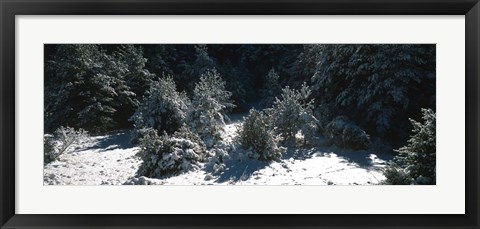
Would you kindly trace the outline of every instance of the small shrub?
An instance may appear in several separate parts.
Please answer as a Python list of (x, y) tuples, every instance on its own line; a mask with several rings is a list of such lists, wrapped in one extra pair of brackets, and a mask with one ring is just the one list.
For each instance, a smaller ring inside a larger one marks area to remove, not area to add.
[(278, 144), (281, 139), (277, 135), (276, 137), (270, 127), (270, 123), (268, 122), (268, 118), (261, 112), (251, 109), (249, 115), (244, 119), (244, 123), (239, 132), (239, 140), (243, 148), (252, 150), (255, 155), (257, 153), (258, 159), (267, 161), (280, 159), (282, 155), (286, 150), (284, 147), (279, 147)]
[(46, 134), (44, 137), (44, 163), (49, 163), (56, 160), (63, 154), (64, 154), (78, 146), (88, 141), (88, 132), (82, 129), (76, 130), (74, 128), (61, 126), (52, 134), (54, 135)]
[(331, 144), (356, 150), (366, 149), (369, 147), (370, 141), (369, 136), (361, 128), (344, 116), (337, 117), (326, 126), (324, 135)]
[(172, 175), (176, 175), (194, 169), (199, 168), (199, 162), (204, 161), (207, 152), (204, 144), (200, 138), (185, 127), (181, 127), (177, 132), (170, 136), (166, 132), (163, 136), (158, 136), (157, 131), (151, 128), (146, 130), (144, 136), (140, 141), (140, 145), (141, 149), (139, 155), (143, 161), (137, 173), (138, 176), (145, 176), (155, 178), (160, 178)]
[(206, 171), (208, 171), (212, 173), (212, 174), (216, 174), (222, 172), (226, 167), (226, 162), (231, 159), (229, 153), (234, 150), (234, 146), (232, 145), (225, 145), (221, 147), (217, 147), (210, 150), (208, 159), (205, 164)]

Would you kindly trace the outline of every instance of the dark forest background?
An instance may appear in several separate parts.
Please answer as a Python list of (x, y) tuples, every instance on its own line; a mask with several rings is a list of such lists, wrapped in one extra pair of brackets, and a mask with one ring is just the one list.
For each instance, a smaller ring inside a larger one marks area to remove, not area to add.
[[(281, 88), (287, 87), (299, 89), (304, 82), (311, 88), (315, 115), (322, 125), (339, 116), (346, 116), (373, 137), (389, 143), (394, 147), (404, 145), (412, 127), (408, 118), (420, 119), (422, 115), (421, 108), (435, 109), (436, 45), (394, 44), (311, 44), (307, 45), (293, 44), (209, 44), (205, 45), (183, 44), (143, 44), (133, 45), (101, 44), (46, 44), (45, 48), (44, 123), (45, 133), (50, 133), (61, 126), (82, 128), (92, 133), (102, 134), (115, 130), (132, 128), (133, 123), (130, 118), (135, 112), (152, 84), (161, 78), (172, 76), (178, 91), (183, 91), (190, 96), (202, 73), (215, 68), (226, 83), (226, 89), (231, 92), (234, 106), (232, 113), (246, 113), (252, 106), (267, 107), (271, 105), (272, 97), (281, 93)], [(273, 71), (277, 77), (271, 77)]]

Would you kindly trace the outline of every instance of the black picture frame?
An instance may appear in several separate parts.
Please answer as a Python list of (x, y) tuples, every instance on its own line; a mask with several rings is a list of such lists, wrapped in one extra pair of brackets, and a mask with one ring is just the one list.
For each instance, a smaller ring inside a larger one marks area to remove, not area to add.
[[(479, 144), (478, 132), (480, 128), (478, 120), (479, 86), (479, 66), (480, 4), (478, 0), (304, 0), (173, 0), (105, 0), (101, 1), (85, 0), (62, 1), (56, 0), (0, 0), (1, 23), (0, 70), (0, 100), (1, 104), (0, 125), (0, 222), (1, 228), (110, 228), (114, 227), (129, 228), (277, 228), (285, 227), (294, 228), (304, 227), (311, 228), (436, 228), (479, 228), (479, 169), (480, 163), (478, 154)], [(15, 15), (154, 15), (156, 14), (174, 15), (282, 15), (286, 14), (305, 15), (465, 15), (466, 25), (466, 64), (466, 137), (465, 141), (466, 151), (466, 186), (465, 215), (459, 215), (33, 215), (15, 214), (15, 43)]]

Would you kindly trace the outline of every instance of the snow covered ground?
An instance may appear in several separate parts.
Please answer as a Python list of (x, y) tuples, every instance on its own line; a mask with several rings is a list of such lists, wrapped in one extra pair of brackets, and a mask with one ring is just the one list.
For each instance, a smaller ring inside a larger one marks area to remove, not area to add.
[[(385, 179), (381, 170), (393, 156), (387, 153), (375, 153), (364, 151), (351, 151), (335, 147), (318, 147), (306, 149), (289, 149), (280, 161), (271, 163), (250, 159), (244, 155), (241, 151), (233, 153), (230, 160), (226, 161), (224, 170), (212, 172), (205, 164), (200, 169), (164, 179), (156, 179), (134, 176), (141, 162), (135, 154), (140, 150), (129, 143), (130, 135), (128, 131), (105, 136), (93, 137), (90, 143), (67, 154), (61, 156), (59, 161), (53, 162), (44, 166), (44, 185), (110, 185), (133, 184), (172, 185), (370, 185), (377, 184)], [(226, 126), (224, 139), (231, 142), (235, 136), (241, 119), (233, 116), (233, 121)]]
[(118, 185), (122, 184), (130, 177), (134, 176), (141, 162), (135, 154), (138, 152), (139, 148), (130, 144), (130, 136), (129, 132), (124, 132), (105, 136), (93, 137), (90, 143), (81, 148), (77, 148), (72, 152), (60, 156), (59, 160), (50, 163), (44, 166), (44, 185), (100, 185), (104, 184), (113, 185)]

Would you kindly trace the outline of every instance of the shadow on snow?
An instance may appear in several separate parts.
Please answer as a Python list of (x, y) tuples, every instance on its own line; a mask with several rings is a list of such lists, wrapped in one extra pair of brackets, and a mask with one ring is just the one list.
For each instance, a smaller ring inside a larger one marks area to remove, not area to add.
[[(369, 151), (355, 151), (332, 146), (330, 147), (314, 147), (306, 149), (302, 148), (289, 147), (283, 155), (281, 160), (286, 160), (290, 159), (302, 161), (310, 159), (314, 157), (337, 157), (346, 163), (354, 165), (354, 166), (368, 170), (376, 170), (380, 168), (377, 166), (385, 165), (387, 161), (392, 159), (393, 155), (389, 153), (376, 153)], [(228, 182), (235, 182), (249, 179), (256, 172), (269, 166), (271, 162), (261, 161), (249, 158), (242, 160), (228, 160), (225, 164), (225, 169), (217, 175), (217, 182), (221, 183)]]
[(240, 162), (236, 160), (228, 160), (225, 164), (225, 168), (219, 175), (216, 181), (220, 183), (229, 182), (235, 182), (243, 180), (246, 180), (251, 177), (253, 173), (266, 167), (269, 165), (269, 162), (252, 159), (247, 159)]
[(393, 160), (394, 155), (390, 153), (379, 153), (368, 151), (363, 150), (357, 151), (340, 148), (335, 146), (329, 147), (317, 147), (315, 155), (319, 156), (330, 157), (335, 155), (340, 158), (345, 160), (349, 163), (354, 164), (361, 168), (367, 169), (368, 170), (375, 166), (381, 165), (385, 165), (387, 161)]
[(97, 139), (95, 143), (84, 150), (87, 150), (100, 149), (99, 152), (103, 152), (111, 150), (120, 149), (126, 149), (134, 147), (134, 145), (130, 143), (131, 137), (131, 131), (123, 131), (121, 132), (113, 133)]

